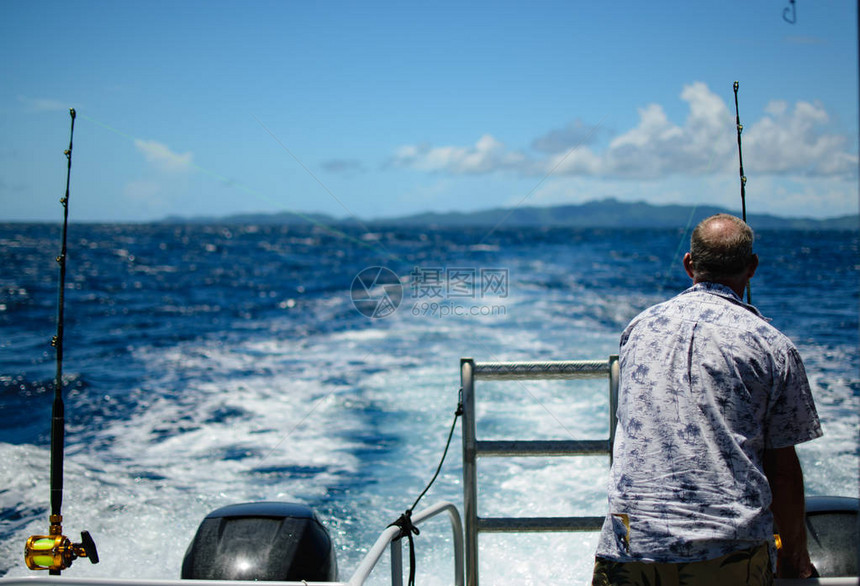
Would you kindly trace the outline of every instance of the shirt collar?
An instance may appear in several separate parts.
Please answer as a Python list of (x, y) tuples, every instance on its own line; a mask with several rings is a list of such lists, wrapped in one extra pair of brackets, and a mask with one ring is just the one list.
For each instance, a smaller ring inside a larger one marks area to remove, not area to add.
[(681, 294), (702, 292), (722, 297), (745, 308), (766, 321), (770, 321), (770, 319), (763, 316), (755, 306), (746, 303), (738, 296), (736, 292), (729, 287), (720, 283), (710, 282), (701, 282), (695, 284)]

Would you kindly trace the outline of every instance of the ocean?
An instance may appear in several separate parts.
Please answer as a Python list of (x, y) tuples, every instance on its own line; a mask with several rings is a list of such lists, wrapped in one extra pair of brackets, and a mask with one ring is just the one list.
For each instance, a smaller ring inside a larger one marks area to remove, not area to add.
[[(71, 538), (88, 529), (98, 545), (101, 564), (79, 560), (64, 574), (77, 577), (178, 578), (184, 552), (204, 515), (221, 505), (262, 500), (302, 502), (313, 507), (336, 541), (341, 578), (347, 579), (380, 532), (414, 502), (436, 469), (457, 404), (460, 361), (604, 359), (617, 351), (619, 332), (637, 312), (688, 287), (680, 260), (688, 245), (689, 230), (372, 228), (308, 226), (126, 225), (70, 225), (69, 232), (64, 374), (66, 417), (64, 529)], [(811, 381), (826, 436), (798, 447), (809, 495), (858, 496), (858, 306), (858, 232), (761, 232), (756, 245), (762, 264), (752, 284), (752, 302), (798, 345)], [(26, 575), (22, 551), (27, 536), (47, 532), (49, 508), (49, 437), (55, 358), (49, 341), (56, 332), (59, 226), (0, 223), (0, 575)], [(606, 383), (478, 383), (478, 436), (484, 439), (602, 438), (609, 434)], [(479, 463), (481, 515), (537, 515), (605, 514), (606, 458), (494, 460)], [(588, 583), (596, 538), (595, 534), (481, 535), (481, 579), (486, 584)], [(420, 584), (451, 583), (451, 530), (443, 518), (427, 523), (416, 540)], [(462, 505), (460, 427), (440, 476), (417, 509), (442, 499)], [(387, 562), (377, 569), (369, 583), (389, 584)]]

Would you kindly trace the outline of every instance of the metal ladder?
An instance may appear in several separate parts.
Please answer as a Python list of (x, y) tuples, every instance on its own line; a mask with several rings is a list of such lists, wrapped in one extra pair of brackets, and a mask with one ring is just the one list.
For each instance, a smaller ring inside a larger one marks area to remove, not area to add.
[[(478, 532), (541, 532), (600, 531), (604, 517), (479, 517), (477, 497), (477, 457), (576, 456), (602, 454), (611, 456), (614, 439), (619, 372), (618, 357), (614, 355), (603, 361), (494, 362), (476, 362), (470, 358), (461, 358), (461, 381), (463, 397), (463, 413), (462, 418), (466, 575), (466, 586), (478, 586)], [(476, 438), (475, 380), (531, 380), (550, 379), (563, 380), (605, 378), (609, 379), (609, 437), (604, 440), (591, 440), (481, 441)]]

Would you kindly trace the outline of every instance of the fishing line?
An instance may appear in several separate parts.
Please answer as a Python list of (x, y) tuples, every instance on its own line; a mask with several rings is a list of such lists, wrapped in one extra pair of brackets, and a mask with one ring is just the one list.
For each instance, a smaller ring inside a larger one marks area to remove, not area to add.
[[(676, 263), (681, 255), (681, 251), (694, 220), (695, 214), (699, 206), (697, 201), (691, 211), (681, 237), (670, 265), (670, 267), (676, 266)], [(708, 174), (712, 168), (714, 159), (717, 153), (716, 148), (711, 151), (709, 162), (702, 174)], [(664, 274), (664, 278), (662, 283), (659, 287), (660, 292), (666, 289), (666, 284), (670, 278), (671, 269)], [(743, 185), (747, 181), (743, 175), (743, 171), (741, 170)], [(744, 221), (746, 221), (745, 208), (743, 212)], [(740, 136), (737, 138), (740, 140)]]
[[(738, 106), (738, 94), (739, 84), (736, 80), (733, 87), (736, 111), (736, 120), (739, 160), (739, 167), (741, 194), (742, 214), (743, 221), (747, 223), (745, 188), (747, 179), (744, 173), (743, 166), (741, 137), (743, 126), (740, 122)], [(670, 266), (675, 266), (681, 251), (688, 232), (692, 224), (696, 211), (699, 206), (698, 201), (692, 209)], [(709, 163), (704, 172), (706, 175), (712, 167), (713, 161), (716, 154), (716, 150), (712, 150)], [(671, 272), (666, 272), (659, 290), (664, 290)], [(747, 289), (747, 304), (751, 303), (750, 296), (750, 286), (748, 282)]]
[(448, 435), (443, 453), (433, 477), (411, 506), (395, 521), (388, 526), (396, 526), (400, 528), (400, 533), (392, 541), (396, 541), (406, 537), (408, 541), (410, 562), (408, 586), (415, 586), (416, 561), (413, 535), (420, 535), (420, 530), (412, 524), (411, 515), (415, 508), (436, 481), (446, 458), (458, 420), (463, 413), (463, 391), (461, 387), (458, 396), (458, 403)]
[[(286, 211), (291, 215), (301, 218), (332, 236), (349, 241), (362, 247), (380, 252), (385, 257), (399, 261), (400, 259), (386, 250), (380, 244), (361, 240), (343, 232), (311, 216), (295, 211)], [(273, 198), (237, 180), (229, 178), (209, 169), (189, 161), (182, 164), (212, 178), (228, 187), (233, 187), (240, 191), (253, 196), (263, 202), (280, 206), (280, 202)], [(142, 141), (129, 134), (81, 113), (80, 117), (112, 133), (122, 137), (133, 143), (138, 143)]]
[(432, 478), (426, 487), (417, 498), (409, 510), (414, 510), (420, 501), (430, 489), (437, 479), (447, 455), (458, 419), (463, 413), (463, 402), (462, 398), (463, 394), (461, 388), (458, 395), (458, 402), (453, 421), (448, 434), (443, 454)]
[[(381, 253), (389, 258), (400, 261), (400, 258), (381, 247), (358, 239), (327, 225), (312, 217), (307, 216), (299, 212), (288, 212), (304, 219), (328, 233), (339, 238), (352, 242), (361, 246)], [(241, 182), (233, 180), (189, 161), (186, 165), (204, 174), (212, 177), (230, 187), (234, 187), (269, 203), (279, 203)], [(334, 390), (317, 401), (305, 415), (264, 455), (263, 459), (271, 457), (284, 442), (305, 423), (334, 392)], [(135, 143), (140, 140), (129, 134), (91, 117), (81, 114), (82, 118), (112, 133), (122, 137), (131, 142)], [(339, 202), (343, 205), (297, 158), (296, 161), (325, 189)], [(295, 159), (294, 155), (274, 136), (271, 136)], [(264, 129), (268, 130), (258, 119)], [(369, 351), (368, 356), (373, 352)]]
[[(668, 270), (664, 274), (663, 281), (658, 287), (658, 291), (665, 291), (667, 283), (670, 278), (672, 270), (676, 265), (683, 249), (684, 245), (687, 240), (687, 235), (693, 223), (694, 218), (699, 206), (697, 201), (691, 210), (685, 227), (683, 230)], [(706, 174), (711, 170), (714, 158), (716, 154), (716, 149), (712, 150), (708, 165), (703, 173)]]
[(526, 193), (514, 207), (509, 210), (507, 214), (490, 230), (483, 237), (477, 244), (483, 244), (486, 239), (491, 235), (530, 197), (556, 170), (571, 155), (590, 139), (591, 136), (601, 127), (606, 116), (603, 116), (600, 120), (587, 134), (579, 143), (569, 149), (561, 159), (541, 178), (530, 191)]
[(687, 223), (683, 230), (668, 270), (664, 274), (663, 282), (658, 287), (658, 291), (664, 291), (671, 274), (672, 269), (676, 266), (678, 259), (681, 255), (684, 245), (687, 240), (687, 236), (698, 208), (698, 202), (693, 207), (688, 217)]
[[(514, 383), (527, 393), (535, 403), (543, 409), (570, 438), (575, 440), (577, 437), (536, 395), (520, 380), (509, 381)], [(489, 356), (491, 361), (502, 362), (502, 359), (498, 357), (489, 349), (484, 345), (479, 342), (475, 342), (475, 344), (481, 346), (484, 350), (487, 356)]]
[[(265, 124), (252, 114), (252, 116), (265, 131), (276, 141), (278, 145), (294, 159), (342, 208), (346, 211), (349, 216), (359, 223), (359, 224), (366, 232), (370, 232), (370, 230), (330, 189), (285, 145)], [(382, 244), (378, 245), (383, 249), (388, 257), (394, 259), (401, 260), (387, 250)]]
[[(270, 457), (296, 430), (303, 425), (306, 420), (310, 418), (313, 413), (328, 399), (336, 392), (335, 388), (317, 401), (312, 407), (287, 433), (283, 435), (275, 445), (263, 456), (261, 460), (264, 460)], [(360, 363), (373, 354), (376, 349), (374, 348), (368, 351), (359, 359)]]
[(268, 458), (314, 413), (325, 401), (334, 394), (335, 390), (333, 390), (318, 400), (306, 414), (279, 440), (277, 444), (270, 449), (261, 459), (261, 461)]

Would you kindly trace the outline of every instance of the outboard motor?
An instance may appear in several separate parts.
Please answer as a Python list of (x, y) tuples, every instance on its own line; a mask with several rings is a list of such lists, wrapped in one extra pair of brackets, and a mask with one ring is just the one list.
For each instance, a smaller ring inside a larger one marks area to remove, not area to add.
[(811, 561), (821, 577), (858, 576), (858, 508), (860, 508), (860, 499), (848, 497), (806, 497), (806, 519), (808, 546)]
[(334, 547), (328, 533), (311, 508), (299, 504), (275, 502), (261, 502), (230, 505), (211, 512), (202, 522), (185, 555), (181, 575), (183, 579), (293, 581), (337, 581), (337, 567)]

